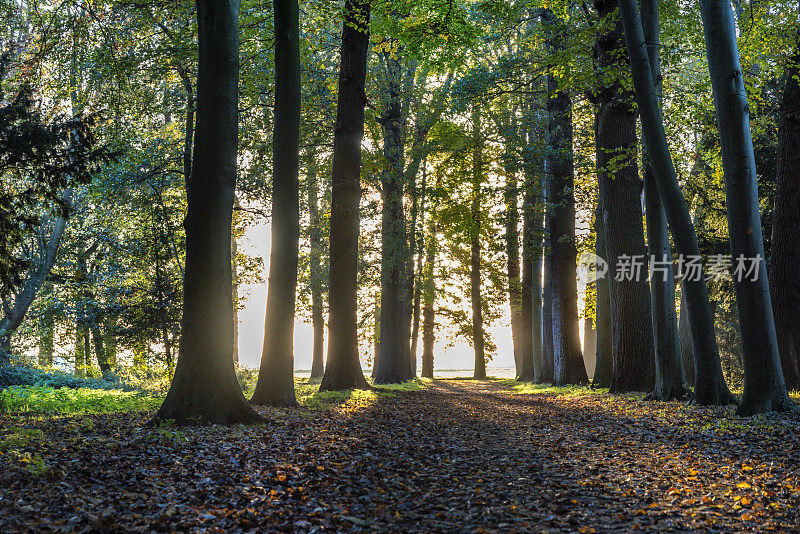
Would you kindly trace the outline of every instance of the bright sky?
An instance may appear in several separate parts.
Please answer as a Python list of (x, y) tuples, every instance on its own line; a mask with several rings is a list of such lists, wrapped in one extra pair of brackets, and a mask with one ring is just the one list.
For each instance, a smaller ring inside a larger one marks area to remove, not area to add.
[[(240, 290), (240, 295), (247, 293), (244, 303), (244, 310), (240, 312), (239, 347), (239, 361), (244, 366), (254, 368), (259, 366), (263, 341), (267, 288), (266, 284), (243, 286)], [(458, 342), (453, 346), (444, 349), (443, 343), (437, 343), (435, 350), (435, 369), (472, 369), (474, 361), (474, 350), (465, 342)], [(266, 280), (269, 266), (269, 255), (270, 237), (268, 224), (258, 224), (250, 227), (239, 245), (241, 252), (264, 258)], [(512, 340), (509, 326), (497, 326), (489, 329), (499, 351), (487, 365), (488, 369), (505, 369), (514, 367)], [(313, 327), (309, 324), (295, 322), (295, 370), (310, 369), (312, 356)], [(418, 369), (422, 367), (419, 361)], [(421, 355), (421, 341), (419, 352)]]

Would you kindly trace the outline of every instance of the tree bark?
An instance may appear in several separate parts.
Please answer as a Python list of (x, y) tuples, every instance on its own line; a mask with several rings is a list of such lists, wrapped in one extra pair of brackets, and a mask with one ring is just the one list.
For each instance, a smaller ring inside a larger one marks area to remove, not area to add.
[(322, 257), (324, 253), (319, 212), (318, 195), (319, 183), (317, 179), (316, 167), (313, 153), (311, 153), (306, 166), (307, 175), (310, 245), (310, 274), (313, 338), (311, 379), (323, 378), (324, 370), (324, 324), (323, 307), (325, 283), (322, 277)]
[(484, 332), (482, 310), (481, 281), (480, 233), (481, 229), (481, 187), (483, 179), (483, 140), (481, 136), (480, 107), (473, 103), (472, 115), (473, 129), (473, 166), (471, 212), (471, 219), (469, 228), (470, 246), (470, 291), (472, 311), (472, 339), (475, 359), (473, 379), (486, 379), (486, 366), (484, 342)]
[[(636, 99), (640, 112), (643, 134), (648, 146), (651, 163), (660, 196), (665, 207), (667, 218), (678, 252), (687, 258), (700, 256), (699, 247), (686, 203), (681, 192), (667, 142), (654, 85), (640, 17), (636, 0), (619, 0), (621, 14), (634, 85)], [(734, 403), (735, 399), (728, 389), (723, 377), (705, 279), (701, 275), (698, 280), (684, 276), (683, 287), (686, 292), (695, 353), (696, 378), (695, 401), (699, 404), (725, 404)]]
[(369, 385), (363, 375), (358, 354), (357, 323), (357, 279), (358, 255), (361, 149), (364, 127), (365, 81), (369, 40), (370, 1), (366, 0), (346, 0), (342, 38), (336, 125), (334, 134), (330, 236), (329, 326), (328, 355), (320, 390), (338, 390), (354, 388), (368, 389)]
[(434, 366), (435, 318), (434, 314), (435, 294), (435, 280), (434, 275), (435, 271), (436, 245), (435, 225), (432, 217), (428, 224), (427, 237), (425, 241), (425, 263), (423, 279), (423, 322), (422, 331), (423, 343), (422, 366), (421, 376), (427, 378), (433, 378)]
[[(610, 283), (609, 278), (612, 274), (608, 273), (604, 276), (599, 276), (596, 282), (597, 286), (596, 293), (596, 328), (597, 332), (595, 372), (592, 381), (592, 388), (611, 388), (613, 373), (612, 332), (610, 309)], [(606, 234), (603, 219), (598, 210), (595, 216), (596, 250), (596, 255), (608, 263), (608, 256), (606, 248)]]
[(738, 415), (748, 416), (757, 413), (788, 410), (796, 407), (788, 395), (782, 371), (767, 275), (760, 217), (754, 153), (750, 129), (747, 98), (740, 64), (733, 13), (729, 2), (720, 0), (701, 0), (700, 5), (722, 154), (722, 160), (726, 186), (726, 199), (731, 251), (734, 261), (740, 258), (757, 259), (758, 277), (734, 276), (734, 281), (742, 342), (744, 375), (743, 395), (737, 411)]
[(381, 285), (380, 350), (373, 369), (373, 381), (379, 384), (399, 383), (412, 378), (410, 357), (410, 305), (408, 261), (409, 252), (406, 231), (406, 222), (403, 205), (404, 191), (404, 120), (401, 99), (401, 61), (384, 52), (386, 68), (386, 92), (384, 113), (380, 120), (384, 133), (384, 155), (386, 167), (382, 177), (381, 268)]
[(40, 367), (47, 368), (51, 367), (53, 364), (55, 333), (55, 314), (53, 309), (48, 306), (42, 312), (39, 319), (39, 332), (38, 363)]
[(232, 357), (233, 337), (232, 324), (231, 227), (235, 185), (238, 134), (239, 0), (197, 0), (199, 59), (197, 97), (197, 121), (191, 177), (187, 184), (186, 249), (182, 327), (178, 359), (174, 376), (167, 397), (150, 423), (171, 421), (177, 424), (254, 423), (263, 420), (247, 403), (236, 378)]
[[(650, 156), (645, 142), (643, 162), (644, 166), (644, 182), (648, 246), (652, 262), (659, 260), (662, 270), (658, 271), (651, 266), (651, 307), (655, 357), (655, 386), (653, 391), (648, 395), (648, 399), (666, 401), (686, 398), (688, 394), (681, 358), (675, 301), (675, 287), (670, 244), (665, 209), (660, 197), (650, 161)], [(646, 39), (652, 77), (657, 93), (661, 94), (661, 80), (659, 46), (659, 15), (657, 0), (641, 0), (643, 30)]]
[(270, 265), (264, 340), (258, 381), (250, 403), (277, 406), (295, 406), (293, 343), (298, 262), (300, 214), (299, 207), (299, 157), (301, 101), (299, 26), (299, 6), (297, 0), (274, 0), (275, 47), (275, 116), (273, 138), (273, 178)]
[(800, 246), (800, 148), (800, 42), (797, 42), (794, 56), (788, 61), (786, 69), (786, 82), (782, 98), (779, 123), (777, 163), (777, 185), (774, 210), (769, 268), (770, 289), (778, 344), (784, 378), (789, 390), (800, 390)]
[(544, 220), (544, 242), (543, 246), (544, 254), (543, 266), (542, 317), (542, 361), (541, 372), (538, 378), (537, 383), (552, 383), (554, 379), (554, 355), (552, 309), (553, 305), (552, 282), (551, 228), (552, 208), (549, 186), (550, 155), (545, 160), (546, 169), (542, 187), (546, 201)]
[(530, 353), (530, 343), (525, 334), (530, 334), (530, 330), (523, 327), (523, 289), (520, 272), (519, 215), (517, 198), (518, 192), (518, 183), (513, 145), (511, 145), (511, 136), (506, 136), (506, 151), (503, 157), (504, 162), (505, 186), (504, 190), (505, 212), (505, 239), (507, 262), (506, 262), (508, 282), (507, 292), (510, 312), (513, 350), (516, 369), (516, 376), (518, 380), (527, 373), (525, 358)]
[[(596, 0), (595, 4), (608, 29), (597, 37), (598, 67), (602, 73), (619, 72), (608, 85), (598, 90), (599, 111), (596, 116), (596, 161), (599, 189), (598, 202), (604, 225), (607, 260), (610, 266), (610, 310), (612, 338), (613, 372), (610, 392), (617, 393), (636, 391), (652, 391), (655, 380), (650, 290), (646, 277), (646, 255), (641, 200), (642, 186), (637, 163), (636, 113), (633, 103), (633, 94), (623, 86), (625, 60), (621, 24), (617, 16), (617, 0)], [(621, 272), (617, 271), (626, 257), (632, 262), (639, 258), (639, 271)]]
[[(575, 233), (574, 168), (572, 147), (573, 138), (571, 101), (569, 95), (559, 88), (557, 79), (550, 73), (547, 78), (548, 94), (547, 102), (550, 161), (548, 179), (548, 187), (552, 208), (550, 223), (552, 314), (554, 369), (553, 384), (558, 385), (577, 384), (588, 382), (581, 351), (577, 303), (577, 275)], [(551, 50), (562, 50), (564, 46), (563, 22), (551, 15), (544, 18), (550, 32), (548, 40)]]
[(531, 124), (527, 124), (526, 143), (523, 153), (524, 186), (522, 215), (523, 221), (521, 325), (521, 334), (523, 341), (520, 370), (517, 374), (517, 380), (538, 382), (542, 371), (542, 250), (543, 224), (541, 195), (537, 189), (541, 189), (541, 160), (536, 157), (537, 150), (534, 144), (535, 134)]

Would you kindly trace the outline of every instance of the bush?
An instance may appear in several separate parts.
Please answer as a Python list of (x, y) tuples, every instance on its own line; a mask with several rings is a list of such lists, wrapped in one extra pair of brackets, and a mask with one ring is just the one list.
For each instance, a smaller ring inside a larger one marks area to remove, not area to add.
[(47, 371), (22, 365), (14, 366), (0, 366), (0, 389), (12, 386), (35, 386), (55, 388), (87, 388), (108, 390), (121, 388), (122, 384), (101, 379), (89, 378), (78, 378), (61, 371)]

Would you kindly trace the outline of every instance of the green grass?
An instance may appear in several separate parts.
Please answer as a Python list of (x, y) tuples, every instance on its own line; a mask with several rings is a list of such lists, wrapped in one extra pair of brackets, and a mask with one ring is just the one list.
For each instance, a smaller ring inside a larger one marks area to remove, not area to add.
[(297, 399), (300, 404), (309, 408), (319, 410), (330, 410), (340, 407), (351, 409), (367, 407), (381, 398), (390, 398), (402, 392), (418, 391), (427, 388), (431, 381), (427, 379), (415, 379), (399, 384), (377, 386), (369, 390), (319, 391), (320, 379), (303, 379), (295, 378), (295, 386)]
[(588, 386), (555, 386), (548, 384), (537, 384), (530, 382), (519, 382), (514, 379), (503, 379), (498, 382), (502, 385), (510, 387), (517, 393), (524, 394), (545, 394), (559, 396), (568, 396), (577, 397), (581, 396), (602, 394), (608, 392), (608, 388), (598, 388), (594, 389)]
[[(130, 391), (84, 388), (57, 388), (42, 386), (13, 386), (0, 391), (0, 412), (61, 415), (145, 411), (157, 408), (163, 400), (164, 394), (160, 392), (148, 391)], [(316, 410), (332, 410), (338, 408), (355, 409), (368, 406), (379, 399), (392, 397), (402, 392), (422, 390), (431, 382), (425, 379), (416, 379), (401, 384), (380, 386), (369, 390), (319, 391), (320, 379), (295, 378), (295, 385), (298, 402), (303, 406)], [(245, 370), (238, 373), (246, 398), (252, 395), (257, 379), (257, 370)]]
[(82, 414), (93, 413), (145, 411), (158, 406), (164, 398), (146, 393), (126, 391), (84, 388), (56, 388), (41, 386), (23, 386), (19, 387), (10, 387), (0, 392), (0, 412), (17, 413), (64, 414)]

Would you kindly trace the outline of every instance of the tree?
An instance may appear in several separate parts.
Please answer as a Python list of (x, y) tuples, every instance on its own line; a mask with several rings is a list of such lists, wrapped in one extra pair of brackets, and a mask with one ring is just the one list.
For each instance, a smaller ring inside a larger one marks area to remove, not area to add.
[(366, 100), (364, 88), (369, 41), (370, 0), (345, 0), (336, 126), (334, 133), (330, 235), (329, 328), (327, 363), (320, 390), (337, 390), (354, 388), (369, 389), (360, 366), (357, 335), (357, 279), (359, 222), (361, 147), (364, 129), (364, 107)]
[(800, 119), (800, 40), (800, 33), (796, 38), (794, 55), (786, 62), (785, 84), (781, 101), (779, 124), (777, 160), (777, 183), (772, 224), (772, 241), (769, 263), (769, 281), (778, 346), (782, 364), (782, 369), (787, 388), (791, 390), (800, 390), (800, 249), (797, 245), (800, 241)]
[[(625, 64), (621, 25), (617, 16), (617, 0), (596, 0), (595, 5), (598, 10), (604, 29), (597, 38), (598, 65), (604, 85), (597, 90), (596, 96), (599, 107), (596, 118), (596, 160), (599, 189), (599, 216), (604, 220), (606, 259), (613, 270), (621, 266), (625, 258), (631, 258), (631, 263), (646, 256), (641, 200), (642, 185), (637, 164), (637, 149), (636, 118), (632, 92), (622, 84), (627, 69), (620, 68)], [(650, 291), (643, 271), (645, 267), (640, 264), (638, 273), (634, 269), (621, 276), (609, 276), (613, 369), (611, 392), (651, 391), (654, 384), (653, 334), (650, 317)]]
[(312, 323), (314, 331), (313, 338), (311, 378), (322, 378), (324, 372), (323, 347), (324, 339), (324, 326), (323, 305), (325, 282), (322, 278), (322, 258), (324, 251), (318, 200), (318, 191), (319, 183), (317, 179), (317, 172), (313, 151), (309, 157), (306, 165), (309, 220), (310, 257), (309, 262), (312, 315)]
[(191, 178), (187, 184), (186, 249), (182, 327), (177, 365), (167, 396), (151, 422), (173, 421), (177, 424), (255, 423), (263, 420), (247, 403), (236, 378), (232, 357), (233, 339), (232, 313), (231, 228), (237, 169), (239, 37), (238, 28), (239, 0), (197, 0), (199, 62), (197, 84), (197, 117)]
[(374, 365), (373, 378), (376, 383), (398, 383), (412, 378), (410, 359), (410, 315), (411, 295), (409, 285), (407, 264), (409, 253), (403, 202), (404, 194), (404, 156), (405, 118), (402, 103), (402, 81), (401, 62), (397, 55), (399, 44), (396, 40), (389, 40), (383, 53), (386, 73), (383, 115), (379, 119), (384, 131), (384, 157), (386, 162), (381, 185), (382, 209), (381, 232), (381, 273), (380, 348)]
[[(666, 216), (645, 144), (644, 159), (644, 188), (648, 246), (652, 262), (660, 261), (660, 269), (651, 268), (651, 310), (655, 357), (655, 386), (648, 398), (665, 401), (685, 398), (687, 394), (680, 351), (680, 345), (675, 304), (675, 290), (671, 251)], [(661, 81), (659, 47), (659, 19), (658, 4), (653, 0), (641, 0), (641, 13), (644, 33), (646, 38), (652, 78), (656, 86), (656, 90), (660, 93)]]
[[(548, 74), (548, 98), (547, 102), (550, 164), (548, 171), (548, 200), (552, 206), (552, 215), (550, 219), (550, 248), (554, 369), (553, 384), (560, 385), (584, 383), (588, 381), (581, 351), (577, 304), (577, 275), (575, 233), (574, 174), (572, 144), (573, 138), (571, 100), (566, 91), (559, 87), (559, 83), (554, 75)], [(564, 46), (564, 23), (548, 12), (542, 19), (549, 29), (550, 45), (555, 51)]]
[(295, 406), (293, 340), (298, 264), (300, 214), (299, 209), (299, 154), (301, 97), (299, 31), (299, 8), (297, 0), (276, 0), (273, 4), (274, 9), (275, 39), (275, 125), (273, 135), (273, 175), (270, 268), (263, 349), (258, 381), (250, 403), (280, 406)]
[(481, 112), (479, 104), (474, 103), (472, 108), (473, 148), (472, 188), (469, 232), (470, 244), (470, 293), (472, 312), (472, 341), (475, 359), (473, 378), (478, 379), (486, 379), (486, 361), (484, 344), (483, 307), (481, 295), (481, 266), (480, 245), (481, 213), (480, 209), (481, 197), (481, 187), (483, 179), (483, 139), (481, 135)]
[[(678, 253), (688, 258), (700, 256), (699, 246), (686, 203), (678, 185), (676, 173), (667, 142), (654, 84), (641, 21), (635, 0), (619, 0), (620, 11), (631, 70), (637, 104), (639, 109), (643, 133), (660, 196), (664, 204), (668, 222)], [(724, 381), (714, 330), (713, 316), (711, 312), (705, 278), (684, 276), (682, 280), (682, 287), (685, 292), (695, 356), (696, 384), (694, 400), (699, 404), (728, 404), (736, 401)]]
[[(608, 276), (600, 276), (596, 281), (596, 328), (597, 332), (595, 372), (592, 381), (592, 386), (596, 388), (610, 388), (613, 376), (612, 331), (610, 312), (610, 282)], [(595, 213), (595, 224), (596, 245), (595, 252), (597, 256), (607, 262), (608, 256), (606, 248), (605, 226), (601, 214)]]
[(787, 393), (782, 371), (768, 282), (761, 227), (754, 152), (750, 128), (747, 98), (736, 39), (737, 34), (730, 2), (719, 0), (702, 0), (700, 4), (714, 102), (722, 152), (731, 253), (735, 261), (755, 261), (757, 276), (735, 275), (734, 279), (743, 350), (744, 384), (743, 395), (737, 411), (738, 415), (752, 415), (756, 413), (789, 410), (795, 407)]

